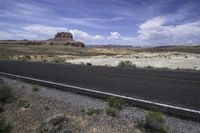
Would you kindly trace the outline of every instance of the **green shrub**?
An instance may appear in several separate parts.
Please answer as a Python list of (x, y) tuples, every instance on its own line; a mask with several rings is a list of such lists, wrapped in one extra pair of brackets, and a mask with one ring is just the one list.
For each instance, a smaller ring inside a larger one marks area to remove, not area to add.
[(92, 66), (92, 63), (86, 63), (87, 66)]
[(33, 85), (32, 88), (33, 92), (39, 91), (39, 86), (37, 85)]
[(127, 60), (128, 61), (122, 61), (118, 63), (118, 67), (133, 67), (133, 66), (132, 62)]
[(109, 115), (113, 117), (117, 116), (118, 110), (114, 108), (112, 108), (110, 107), (106, 109), (106, 114)]
[(21, 98), (19, 99), (18, 99), (17, 103), (17, 107), (21, 108), (20, 107), (28, 108), (29, 106), (29, 104), (27, 100)]
[(151, 132), (166, 133), (168, 132), (168, 128), (165, 126), (165, 122), (164, 117), (160, 112), (148, 112), (145, 116), (145, 129), (149, 130)]
[(65, 59), (63, 58), (56, 58), (52, 60), (52, 63), (61, 64), (65, 63)]
[(109, 106), (116, 109), (120, 109), (128, 103), (124, 100), (119, 98), (113, 97), (108, 97), (106, 100)]
[(11, 127), (10, 123), (7, 122), (5, 118), (1, 113), (0, 115), (0, 133), (11, 133)]
[(149, 65), (145, 68), (153, 69), (152, 68), (154, 67)]
[(87, 115), (99, 114), (101, 111), (100, 109), (89, 108), (86, 112)]
[(9, 86), (5, 84), (1, 84), (3, 85), (0, 85), (0, 102), (2, 102), (3, 103), (11, 97), (12, 97), (12, 88)]

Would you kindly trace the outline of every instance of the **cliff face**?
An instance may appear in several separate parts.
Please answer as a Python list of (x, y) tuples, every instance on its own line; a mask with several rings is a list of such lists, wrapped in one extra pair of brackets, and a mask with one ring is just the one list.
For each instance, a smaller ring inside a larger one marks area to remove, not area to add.
[(51, 45), (63, 45), (67, 46), (80, 47), (85, 47), (85, 44), (81, 42), (77, 41), (76, 42), (73, 38), (73, 35), (71, 33), (67, 32), (60, 32), (56, 34), (55, 37), (46, 41), (48, 43)]
[(71, 33), (67, 32), (61, 32), (57, 33), (53, 39), (50, 39), (51, 41), (63, 43), (68, 42), (75, 41), (73, 39), (73, 35)]
[(54, 45), (62, 45), (76, 47), (85, 47), (85, 44), (81, 42), (77, 41), (76, 42), (73, 38), (73, 35), (71, 33), (67, 32), (60, 32), (56, 34), (55, 37), (47, 40), (39, 41), (33, 40), (35, 41), (23, 40), (4, 40), (0, 41), (0, 44), (4, 44), (19, 45), (41, 45), (45, 44)]

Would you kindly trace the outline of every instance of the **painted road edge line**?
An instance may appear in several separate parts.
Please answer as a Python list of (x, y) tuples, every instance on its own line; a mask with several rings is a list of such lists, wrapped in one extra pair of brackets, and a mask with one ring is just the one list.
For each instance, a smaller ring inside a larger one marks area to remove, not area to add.
[(0, 72), (1, 75), (5, 75), (14, 77), (23, 79), (28, 80), (39, 82), (41, 82), (49, 84), (61, 86), (66, 87), (73, 88), (79, 90), (91, 92), (105, 95), (112, 96), (125, 99), (130, 100), (137, 102), (139, 102), (149, 104), (158, 106), (165, 107), (178, 110), (194, 113), (200, 114), (200, 111), (186, 108), (174, 106), (172, 105), (166, 104), (155, 102), (150, 101), (141, 99), (135, 98), (130, 97), (117, 94), (116, 94), (105, 92), (89, 89), (81, 87), (59, 83), (54, 82), (50, 81), (43, 80), (34, 78), (27, 77), (19, 75), (12, 74), (10, 73)]

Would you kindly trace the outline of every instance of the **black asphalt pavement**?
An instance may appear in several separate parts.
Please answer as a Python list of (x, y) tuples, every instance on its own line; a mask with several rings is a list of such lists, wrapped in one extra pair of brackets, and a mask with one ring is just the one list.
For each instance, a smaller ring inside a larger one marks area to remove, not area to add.
[(0, 61), (0, 72), (9, 73), (34, 78), (61, 83), (82, 87), (95, 90), (117, 94), (150, 101), (173, 105), (175, 106), (193, 109), (200, 110), (200, 73), (198, 72), (181, 71), (163, 70), (146, 69), (130, 68), (118, 68), (96, 67), (88, 66), (70, 65), (52, 64), (34, 63), (28, 62), (6, 61)]

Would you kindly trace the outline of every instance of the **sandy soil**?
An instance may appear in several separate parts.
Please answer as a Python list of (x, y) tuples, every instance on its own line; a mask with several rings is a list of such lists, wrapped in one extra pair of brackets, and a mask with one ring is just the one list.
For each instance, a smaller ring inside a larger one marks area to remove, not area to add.
[(159, 52), (155, 53), (141, 52), (134, 52), (134, 53), (130, 55), (126, 55), (110, 56), (102, 56), (90, 57), (86, 57), (82, 58), (80, 57), (73, 59), (66, 59), (66, 63), (67, 62), (75, 64), (83, 64), (90, 63), (93, 65), (98, 65), (98, 66), (102, 65), (113, 66), (117, 66), (119, 62), (128, 60), (130, 61), (138, 67), (147, 67), (160, 68), (179, 69), (189, 69), (200, 70), (200, 55), (198, 54), (189, 53), (171, 52)]

